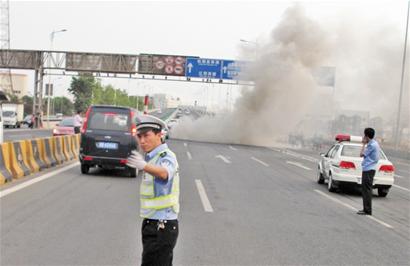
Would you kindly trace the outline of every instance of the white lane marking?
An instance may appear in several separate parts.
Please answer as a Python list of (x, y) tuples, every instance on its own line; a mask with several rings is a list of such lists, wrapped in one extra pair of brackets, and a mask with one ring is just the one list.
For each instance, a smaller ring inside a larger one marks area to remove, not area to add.
[(187, 147), (187, 143), (184, 143), (184, 146)]
[(251, 159), (265, 166), (265, 167), (269, 167), (269, 164), (266, 163), (254, 157), (251, 157)]
[(277, 152), (281, 152), (281, 150), (276, 148), (271, 147), (272, 150)]
[(291, 156), (302, 159), (312, 162), (319, 162), (319, 160), (315, 158), (305, 155), (290, 151), (285, 150), (285, 151), (282, 152), (284, 153)]
[(25, 182), (17, 185), (8, 189), (6, 189), (2, 191), (0, 191), (0, 198), (1, 198), (12, 193), (20, 190), (27, 187), (39, 182), (47, 179), (72, 168), (76, 167), (80, 164), (78, 162), (64, 167), (60, 169), (54, 171), (43, 175), (32, 179)]
[(287, 164), (289, 164), (302, 168), (306, 170), (313, 170), (310, 168), (305, 166), (300, 163), (291, 161), (286, 161)]
[(395, 174), (395, 177), (400, 178), (405, 178), (403, 176)]
[(190, 152), (189, 151), (185, 152), (187, 153), (187, 156), (189, 160), (192, 160), (192, 156)]
[[(329, 195), (321, 191), (315, 189), (314, 191), (323, 196), (347, 208), (356, 212), (359, 210), (356, 208), (344, 202)], [(364, 216), (388, 228), (392, 228), (394, 227), (389, 224), (384, 222), (370, 215), (366, 215)]]
[(224, 161), (225, 163), (229, 164), (232, 162), (230, 160), (221, 155), (219, 155), (215, 156), (215, 157), (220, 159)]
[(393, 188), (394, 187), (410, 192), (410, 189), (405, 188), (397, 185), (393, 184)]
[(229, 148), (234, 151), (237, 151), (237, 149), (230, 145)]
[(202, 180), (196, 179), (195, 181), (196, 185), (201, 201), (204, 208), (205, 212), (213, 212), (213, 209), (211, 205), (207, 195), (204, 187), (201, 181)]

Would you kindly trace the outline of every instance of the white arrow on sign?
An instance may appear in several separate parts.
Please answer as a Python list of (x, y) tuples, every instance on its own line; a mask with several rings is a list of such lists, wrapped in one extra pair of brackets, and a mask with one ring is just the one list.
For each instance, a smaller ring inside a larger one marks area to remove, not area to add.
[(227, 69), (227, 67), (225, 65), (223, 68), (223, 72), (226, 73)]
[(193, 67), (192, 63), (189, 63), (187, 67), (188, 67), (188, 71), (190, 74)]

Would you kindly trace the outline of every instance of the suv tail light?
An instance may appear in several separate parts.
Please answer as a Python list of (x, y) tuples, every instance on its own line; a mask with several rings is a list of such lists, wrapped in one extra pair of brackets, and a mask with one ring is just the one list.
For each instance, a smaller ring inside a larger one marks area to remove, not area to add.
[(130, 111), (131, 127), (131, 134), (132, 136), (136, 136), (137, 132), (136, 124), (134, 122), (134, 112), (132, 111)]
[(340, 168), (345, 169), (356, 169), (355, 164), (352, 162), (345, 161), (341, 161), (339, 165)]
[(389, 173), (395, 172), (393, 171), (395, 170), (393, 165), (382, 165), (379, 170), (380, 171), (386, 172)]
[(89, 116), (91, 111), (91, 107), (90, 106), (87, 110), (84, 121), (83, 120), (83, 125), (81, 129), (81, 133), (83, 134), (85, 133), (87, 129)]

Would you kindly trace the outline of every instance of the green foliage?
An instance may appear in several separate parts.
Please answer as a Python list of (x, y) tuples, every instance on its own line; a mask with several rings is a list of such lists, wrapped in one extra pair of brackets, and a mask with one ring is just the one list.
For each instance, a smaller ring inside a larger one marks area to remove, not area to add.
[(73, 115), (74, 111), (74, 105), (71, 100), (66, 97), (54, 97), (52, 100), (52, 104), (54, 107), (55, 114), (56, 113), (61, 113), (65, 116), (69, 116)]
[(80, 74), (80, 76), (78, 77), (73, 77), (70, 86), (68, 90), (74, 97), (74, 107), (76, 111), (80, 111), (84, 112), (90, 105), (92, 100), (92, 95), (93, 87), (95, 86), (96, 82), (95, 78), (92, 75), (88, 74)]
[(75, 111), (79, 109), (85, 111), (89, 105), (93, 104), (104, 105), (108, 105), (125, 106), (134, 108), (138, 108), (141, 112), (143, 109), (144, 96), (129, 96), (127, 92), (121, 89), (115, 88), (111, 85), (104, 86), (97, 80), (93, 76), (82, 75), (77, 78), (73, 77), (71, 84), (71, 86), (68, 90), (73, 94), (75, 99), (74, 104)]

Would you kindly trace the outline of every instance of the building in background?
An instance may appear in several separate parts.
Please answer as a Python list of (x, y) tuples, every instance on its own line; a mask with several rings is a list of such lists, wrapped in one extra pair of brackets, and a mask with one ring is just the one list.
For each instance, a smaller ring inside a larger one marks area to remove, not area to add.
[(12, 73), (11, 78), (12, 84), (9, 84), (9, 82), (4, 82), (6, 81), (9, 74), (10, 73), (4, 72), (0, 72), (0, 90), (1, 90), (5, 93), (12, 95), (14, 94), (16, 96), (20, 99), (24, 96), (26, 96), (28, 92), (28, 76), (25, 74)]

